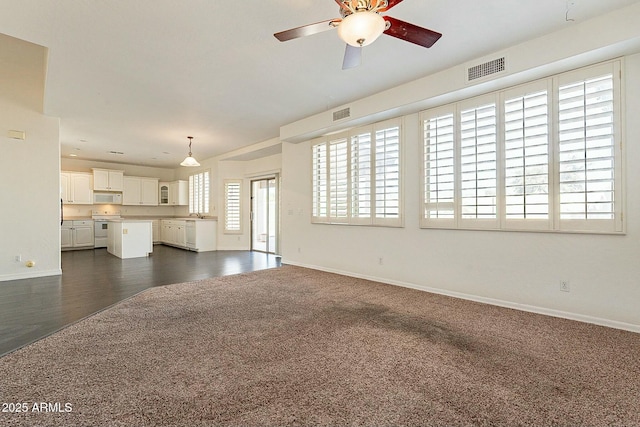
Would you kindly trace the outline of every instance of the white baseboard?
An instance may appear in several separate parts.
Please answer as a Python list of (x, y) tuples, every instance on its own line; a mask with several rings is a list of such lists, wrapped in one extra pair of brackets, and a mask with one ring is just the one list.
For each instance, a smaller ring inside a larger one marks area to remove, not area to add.
[(640, 333), (640, 325), (633, 324), (591, 316), (524, 304), (484, 297), (441, 289), (378, 277), (360, 274), (347, 271), (328, 268), (320, 266), (306, 264), (282, 259), (282, 265), (287, 264), (322, 271), (389, 284), (456, 298), (498, 306), (528, 312), (571, 320), (603, 326), (638, 333)]
[(61, 275), (63, 270), (57, 269), (55, 270), (47, 270), (32, 272), (19, 273), (4, 275), (0, 275), (0, 282), (4, 281), (25, 279), (32, 278), (52, 276)]

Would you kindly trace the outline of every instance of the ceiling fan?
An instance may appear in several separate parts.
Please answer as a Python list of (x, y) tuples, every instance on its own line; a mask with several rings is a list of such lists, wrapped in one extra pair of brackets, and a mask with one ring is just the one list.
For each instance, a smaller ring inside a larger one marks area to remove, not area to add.
[(337, 28), (338, 34), (347, 44), (342, 68), (346, 69), (361, 65), (362, 47), (372, 43), (383, 33), (427, 48), (431, 47), (443, 34), (411, 24), (389, 16), (382, 16), (379, 12), (385, 12), (404, 0), (334, 0), (340, 7), (341, 18), (332, 19), (291, 29), (273, 34), (277, 39), (282, 42), (310, 35)]

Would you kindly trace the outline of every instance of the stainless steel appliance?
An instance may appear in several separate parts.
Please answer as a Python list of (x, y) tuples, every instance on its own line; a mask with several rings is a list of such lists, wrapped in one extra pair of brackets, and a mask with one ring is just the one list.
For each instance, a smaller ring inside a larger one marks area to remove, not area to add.
[(121, 218), (120, 211), (106, 210), (94, 210), (92, 213), (92, 217), (94, 221), (94, 242), (95, 240), (94, 248), (107, 248), (108, 226), (108, 221), (111, 219), (117, 219)]

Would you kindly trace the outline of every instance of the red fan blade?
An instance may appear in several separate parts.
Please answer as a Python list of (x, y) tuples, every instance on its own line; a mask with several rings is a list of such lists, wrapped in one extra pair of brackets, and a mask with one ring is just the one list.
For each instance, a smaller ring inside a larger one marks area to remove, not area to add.
[(388, 0), (388, 5), (384, 8), (379, 9), (380, 12), (384, 12), (387, 11), (396, 5), (402, 2), (404, 0)]
[(346, 44), (345, 54), (344, 57), (343, 64), (342, 68), (343, 70), (356, 67), (361, 64), (362, 52), (362, 47), (356, 47)]
[(333, 29), (335, 28), (337, 23), (341, 22), (341, 19), (333, 19), (324, 21), (299, 27), (291, 29), (276, 33), (274, 35), (278, 40), (282, 42), (314, 34)]
[(432, 46), (443, 34), (427, 29), (387, 16), (383, 18), (390, 23), (390, 27), (384, 31), (385, 34), (422, 46), (428, 48)]

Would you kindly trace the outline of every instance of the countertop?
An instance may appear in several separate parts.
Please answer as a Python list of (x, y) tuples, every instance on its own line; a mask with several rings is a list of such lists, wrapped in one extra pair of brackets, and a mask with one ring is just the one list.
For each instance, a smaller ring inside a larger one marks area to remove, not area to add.
[[(208, 221), (216, 221), (219, 219), (216, 217), (207, 217), (203, 218), (191, 217), (181, 217), (159, 216), (122, 216), (118, 219), (127, 220), (146, 220), (144, 221), (153, 220), (185, 220)], [(65, 216), (63, 221), (85, 221), (94, 220), (91, 216)]]
[(154, 221), (151, 219), (138, 219), (124, 218), (120, 218), (118, 219), (111, 219), (107, 220), (110, 222), (119, 223), (132, 223), (137, 222), (144, 223), (148, 223)]
[(181, 217), (159, 216), (122, 216), (123, 219), (134, 219), (157, 220), (185, 220), (208, 221), (217, 221), (218, 217), (207, 217), (203, 218), (193, 217)]

